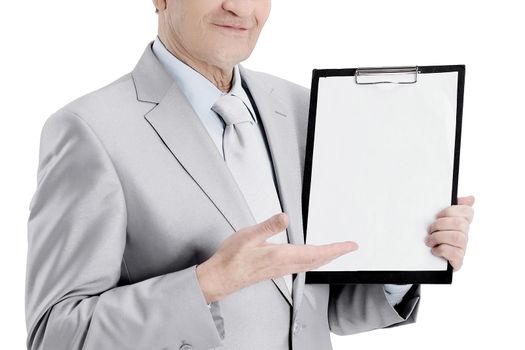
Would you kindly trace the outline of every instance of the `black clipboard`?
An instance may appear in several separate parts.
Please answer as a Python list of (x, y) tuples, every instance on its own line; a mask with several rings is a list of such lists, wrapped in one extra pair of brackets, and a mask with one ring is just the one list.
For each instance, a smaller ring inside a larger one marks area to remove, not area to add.
[[(465, 71), (465, 65), (447, 65), (445, 66), (390, 67), (335, 69), (313, 69), (310, 102), (310, 108), (308, 125), (302, 198), (303, 204), (303, 222), (305, 243), (308, 244), (308, 223), (310, 204), (313, 162), (315, 140), (318, 103), (319, 83), (322, 78), (343, 77), (352, 78), (356, 84), (364, 86), (378, 84), (416, 84), (431, 74), (457, 72), (455, 123), (455, 133), (453, 143), (453, 160), (452, 181), (450, 191), (450, 205), (457, 205), (457, 193), (459, 166)], [(446, 262), (446, 269), (438, 270), (420, 270), (416, 269), (404, 270), (391, 269), (375, 270), (342, 270), (307, 271), (305, 282), (310, 284), (323, 283), (409, 284), (452, 284), (453, 269), (449, 262)], [(345, 240), (352, 240), (351, 236)]]

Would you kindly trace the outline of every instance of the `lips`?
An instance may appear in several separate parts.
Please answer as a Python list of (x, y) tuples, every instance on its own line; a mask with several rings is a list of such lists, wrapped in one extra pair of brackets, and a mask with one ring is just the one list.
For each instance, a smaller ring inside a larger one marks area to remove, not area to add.
[(214, 25), (225, 28), (239, 30), (248, 30), (249, 28), (249, 26), (240, 24), (222, 23), (215, 23)]

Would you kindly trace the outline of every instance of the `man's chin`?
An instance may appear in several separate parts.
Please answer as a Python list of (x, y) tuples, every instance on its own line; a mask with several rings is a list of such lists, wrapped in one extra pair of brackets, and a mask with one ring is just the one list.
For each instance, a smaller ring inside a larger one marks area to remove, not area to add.
[(217, 66), (225, 68), (230, 67), (232, 67), (239, 63), (243, 62), (245, 60), (251, 55), (251, 51), (247, 53), (248, 52), (240, 52), (237, 51), (233, 52), (223, 52), (219, 55), (218, 55), (216, 60), (215, 61)]

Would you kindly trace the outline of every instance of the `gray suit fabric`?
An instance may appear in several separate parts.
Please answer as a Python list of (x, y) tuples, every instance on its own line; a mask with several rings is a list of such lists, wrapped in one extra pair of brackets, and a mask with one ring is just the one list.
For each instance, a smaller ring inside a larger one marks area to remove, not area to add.
[[(196, 265), (208, 259), (225, 239), (234, 232), (255, 222), (241, 193), (211, 138), (183, 95), (153, 54), (150, 42), (134, 70), (111, 84), (71, 102), (46, 120), (41, 132), (37, 187), (30, 204), (26, 285), (27, 349), (253, 349), (257, 350), (314, 349), (331, 349), (330, 332), (345, 335), (416, 322), (421, 287), (416, 284), (396, 310), (387, 301), (382, 285), (304, 285), (305, 273), (299, 273), (293, 284), (293, 306), (282, 277), (263, 281), (238, 291), (217, 302), (210, 312), (196, 277)], [(252, 71), (241, 66), (241, 75), (250, 93), (265, 131), (278, 184), (279, 195), (283, 209), (289, 216), (289, 239), (291, 244), (304, 244), (302, 221), (301, 196), (309, 99), (308, 89), (268, 74)]]

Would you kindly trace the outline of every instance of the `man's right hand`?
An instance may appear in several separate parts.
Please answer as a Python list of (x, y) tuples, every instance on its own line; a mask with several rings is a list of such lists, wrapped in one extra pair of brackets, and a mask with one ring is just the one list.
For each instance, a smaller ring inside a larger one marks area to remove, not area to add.
[(285, 230), (288, 225), (288, 216), (284, 213), (279, 213), (258, 224), (241, 229), (230, 236), (221, 244), (216, 253), (203, 263), (198, 265), (196, 270), (199, 283), (208, 303), (217, 301), (236, 291), (260, 281), (315, 269), (342, 255), (359, 249), (357, 243), (350, 241), (321, 245), (310, 245), (276, 244), (265, 242), (268, 238)]

